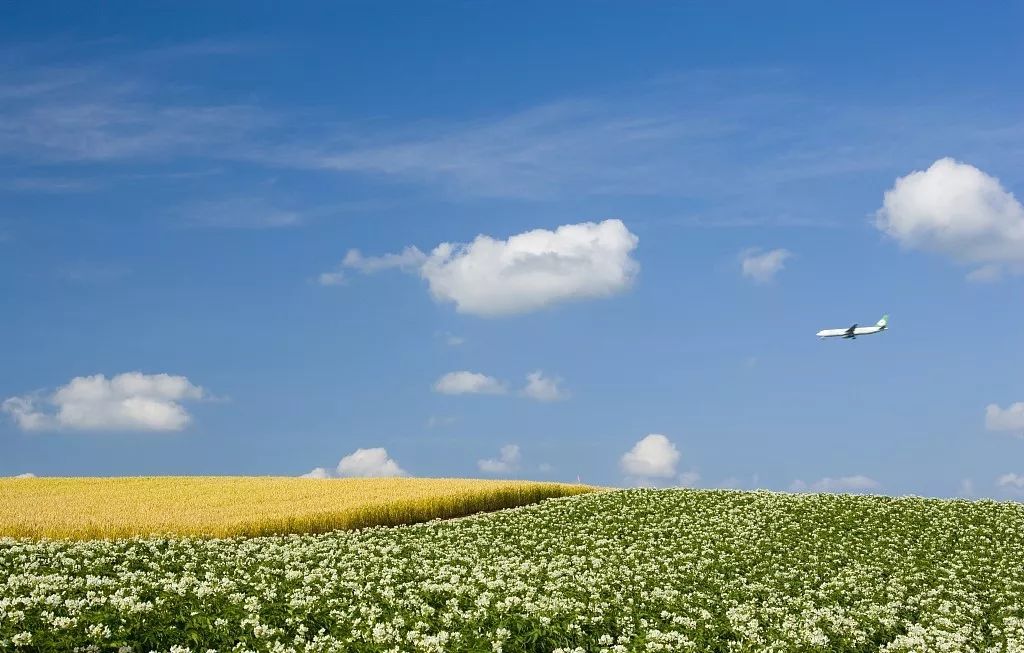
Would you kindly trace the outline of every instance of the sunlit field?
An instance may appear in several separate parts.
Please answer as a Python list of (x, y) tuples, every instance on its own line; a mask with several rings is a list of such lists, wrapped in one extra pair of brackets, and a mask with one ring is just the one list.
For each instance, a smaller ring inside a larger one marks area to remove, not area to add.
[(448, 518), (524, 505), (545, 499), (592, 491), (584, 486), (549, 483), (482, 480), (398, 478), (370, 479), (317, 479), (262, 477), (141, 477), (137, 478), (82, 478), (0, 479), (0, 536), (81, 539), (126, 537), (139, 535), (220, 536), (314, 533), (371, 526), (407, 524), (438, 518)]
[(685, 490), (630, 490), (589, 494), (455, 520), (319, 534), (225, 539), (134, 539), (90, 542), (0, 539), (0, 645), (0, 650), (62, 651), (366, 651), (623, 653), (634, 651), (753, 652), (1019, 652), (1024, 650), (1024, 504), (904, 498)]

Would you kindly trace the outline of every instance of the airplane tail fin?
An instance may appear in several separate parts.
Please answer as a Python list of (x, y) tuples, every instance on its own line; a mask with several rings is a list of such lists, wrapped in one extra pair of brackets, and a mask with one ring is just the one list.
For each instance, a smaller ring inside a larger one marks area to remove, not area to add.
[(876, 326), (881, 327), (886, 327), (888, 322), (888, 315), (884, 315), (876, 324)]

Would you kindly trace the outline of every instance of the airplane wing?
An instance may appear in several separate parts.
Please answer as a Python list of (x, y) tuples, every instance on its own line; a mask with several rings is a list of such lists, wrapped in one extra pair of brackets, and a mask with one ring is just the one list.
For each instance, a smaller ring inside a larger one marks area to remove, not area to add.
[(858, 324), (855, 323), (845, 331), (848, 334), (852, 334), (855, 330), (857, 328)]

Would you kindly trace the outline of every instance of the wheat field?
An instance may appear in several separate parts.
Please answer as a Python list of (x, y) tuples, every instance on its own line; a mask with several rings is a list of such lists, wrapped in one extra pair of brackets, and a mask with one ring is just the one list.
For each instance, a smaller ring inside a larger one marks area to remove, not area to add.
[(529, 504), (550, 498), (591, 492), (594, 488), (578, 485), (517, 481), (458, 479), (396, 478), (313, 479), (282, 477), (124, 477), (120, 478), (54, 478), (0, 479), (0, 537), (73, 539), (77, 540), (154, 535), (193, 537), (221, 537), (324, 532), (332, 530), (415, 523), (437, 518), (449, 518)]

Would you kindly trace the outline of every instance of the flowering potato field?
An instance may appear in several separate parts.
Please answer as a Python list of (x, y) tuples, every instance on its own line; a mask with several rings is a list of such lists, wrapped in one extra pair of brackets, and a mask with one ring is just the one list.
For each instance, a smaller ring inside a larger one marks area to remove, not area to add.
[(630, 490), (587, 494), (460, 520), (317, 534), (224, 539), (129, 539), (112, 541), (0, 540), (0, 651), (476, 651), (491, 652), (759, 651), (1024, 652), (1024, 505), (904, 498), (683, 490)]
[(226, 536), (321, 532), (378, 525), (405, 524), (518, 506), (548, 498), (577, 494), (594, 490), (585, 486), (545, 483), (459, 479), (373, 478), (325, 479), (254, 477), (143, 477), (135, 478), (60, 478), (0, 479), (0, 536), (83, 539), (157, 535)]

